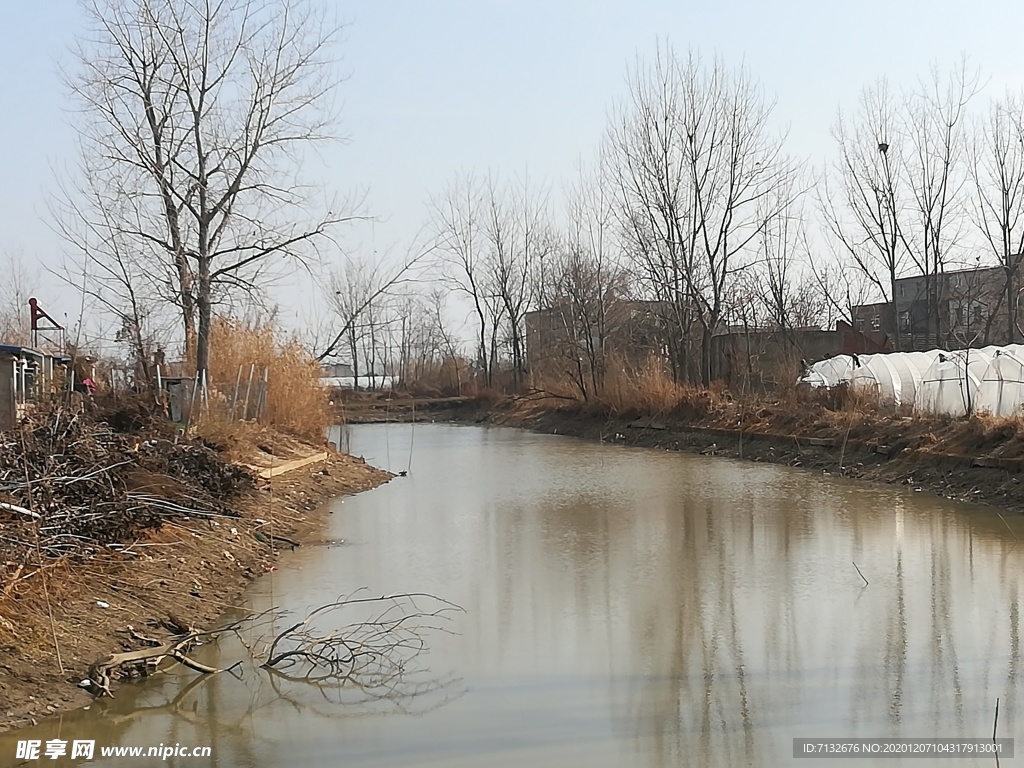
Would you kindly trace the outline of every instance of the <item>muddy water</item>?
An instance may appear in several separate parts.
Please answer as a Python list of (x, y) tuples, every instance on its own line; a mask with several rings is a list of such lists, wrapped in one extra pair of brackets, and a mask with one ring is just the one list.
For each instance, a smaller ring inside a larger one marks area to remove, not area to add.
[[(256, 609), (275, 603), (299, 612), (364, 585), (373, 594), (414, 590), (437, 593), (465, 608), (450, 624), (457, 634), (432, 635), (430, 654), (417, 660), (419, 692), (408, 686), (384, 701), (360, 701), (354, 691), (323, 693), (248, 670), (243, 681), (220, 675), (186, 688), (191, 673), (120, 691), (116, 700), (24, 733), (18, 738), (91, 738), (105, 745), (210, 745), (212, 759), (168, 758), (165, 765), (277, 766), (533, 766), (809, 766), (819, 761), (791, 759), (794, 737), (991, 737), (995, 699), (1000, 698), (999, 735), (1016, 737), (1020, 699), (1019, 620), (1024, 564), (1024, 527), (1019, 519), (901, 489), (871, 487), (785, 468), (591, 443), (509, 430), (434, 425), (357, 427), (349, 434), (351, 451), (379, 465), (410, 472), (376, 491), (336, 503), (325, 538), (347, 540), (342, 546), (304, 548), (289, 555), (281, 571), (255, 585), (249, 598)], [(235, 659), (240, 650), (227, 644), (203, 658), (216, 664)], [(858, 760), (849, 765), (921, 765), (930, 761)], [(992, 765), (992, 759), (942, 761), (946, 765)], [(14, 752), (13, 741), (0, 741), (0, 764)], [(97, 765), (126, 765), (123, 759), (96, 760)]]

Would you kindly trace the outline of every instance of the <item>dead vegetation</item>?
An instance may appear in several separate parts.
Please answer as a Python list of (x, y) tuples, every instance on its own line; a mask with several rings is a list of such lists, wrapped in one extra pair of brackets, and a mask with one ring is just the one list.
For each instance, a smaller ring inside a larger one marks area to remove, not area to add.
[(203, 444), (142, 435), (126, 435), (75, 407), (59, 406), (28, 418), (17, 431), (0, 433), (0, 554), (5, 570), (44, 558), (88, 557), (100, 549), (122, 548), (146, 530), (158, 528), (166, 521), (192, 517), (221, 517), (235, 514), (227, 503), (232, 497), (252, 486), (252, 474), (227, 462)]
[(321, 367), (297, 340), (280, 336), (270, 324), (254, 325), (219, 317), (213, 324), (211, 335), (211, 355), (208, 372), (212, 394), (196, 427), (200, 434), (223, 433), (239, 421), (252, 421), (282, 433), (321, 441), (331, 423), (327, 393), (320, 383)]
[(495, 410), (499, 421), (514, 424), (545, 417), (584, 418), (609, 426), (626, 423), (655, 424), (671, 429), (699, 428), (823, 440), (866, 442), (886, 447), (890, 455), (905, 450), (948, 456), (1003, 459), (1024, 459), (1024, 424), (1019, 417), (997, 418), (983, 413), (961, 418), (916, 412), (911, 409), (880, 405), (875, 397), (843, 387), (824, 389), (792, 386), (773, 393), (737, 395), (718, 381), (706, 388), (675, 384), (666, 373), (650, 367), (636, 371), (622, 370), (607, 375), (607, 385), (599, 396), (584, 400), (552, 386), (525, 397), (507, 398)]

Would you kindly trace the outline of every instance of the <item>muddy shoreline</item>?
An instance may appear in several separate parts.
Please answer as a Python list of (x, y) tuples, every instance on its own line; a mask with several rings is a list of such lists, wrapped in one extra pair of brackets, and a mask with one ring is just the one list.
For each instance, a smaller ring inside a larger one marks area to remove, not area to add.
[(231, 507), (239, 516), (217, 520), (196, 518), (176, 521), (148, 534), (133, 550), (95, 561), (57, 566), (48, 575), (47, 583), (30, 584), (0, 601), (0, 701), (0, 732), (31, 725), (47, 717), (88, 705), (93, 696), (75, 686), (86, 676), (89, 665), (103, 655), (129, 648), (129, 626), (146, 628), (170, 619), (186, 626), (210, 627), (226, 612), (237, 607), (248, 583), (273, 569), (282, 557), (286, 565), (288, 552), (274, 549), (254, 536), (258, 528), (303, 543), (315, 543), (326, 521), (325, 503), (334, 498), (371, 489), (391, 480), (390, 474), (347, 455), (331, 453), (325, 459), (257, 483), (256, 487), (233, 500)]
[[(1009, 432), (1005, 423), (988, 424), (983, 420), (929, 420), (886, 415), (823, 424), (775, 415), (765, 423), (745, 429), (733, 427), (735, 414), (699, 414), (695, 417), (626, 415), (618, 417), (592, 412), (578, 406), (540, 405), (510, 401), (491, 403), (468, 400), (463, 403), (418, 404), (415, 414), (415, 422), (443, 421), (466, 424), (494, 424), (611, 443), (778, 464), (870, 482), (903, 486), (957, 501), (985, 504), (1013, 514), (1024, 513), (1024, 484), (1019, 480), (1024, 466), (1024, 436)], [(347, 411), (349, 423), (368, 423), (413, 421), (413, 410), (396, 401), (386, 411), (373, 407)]]

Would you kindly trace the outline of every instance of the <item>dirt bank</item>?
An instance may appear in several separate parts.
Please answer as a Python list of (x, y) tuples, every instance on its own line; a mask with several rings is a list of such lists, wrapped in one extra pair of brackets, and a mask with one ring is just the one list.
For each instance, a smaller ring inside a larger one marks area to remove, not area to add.
[[(860, 407), (844, 401), (842, 394), (795, 394), (787, 399), (750, 398), (739, 401), (726, 395), (700, 391), (691, 393), (672, 408), (653, 414), (638, 410), (615, 414), (601, 407), (546, 397), (509, 398), (497, 403), (467, 399), (457, 403), (417, 403), (416, 421), (447, 420), (465, 423), (489, 423), (609, 442), (774, 463), (875, 482), (904, 485), (948, 498), (992, 505), (1015, 513), (1024, 512), (1024, 485), (1019, 481), (1024, 467), (1024, 424), (1015, 419), (927, 417)], [(397, 397), (387, 405), (387, 420), (411, 420), (412, 410)], [(373, 422), (384, 418), (384, 408), (363, 407), (350, 413), (351, 421)]]
[[(259, 478), (259, 470), (322, 452), (324, 448), (278, 437), (274, 444), (249, 453), (237, 445), (220, 446), (224, 455), (248, 465), (245, 474), (251, 479), (235, 492), (224, 494), (222, 515), (176, 515), (156, 525), (121, 514), (128, 535), (117, 549), (94, 547), (57, 557), (8, 555), (0, 570), (3, 579), (0, 605), (0, 731), (30, 724), (49, 715), (87, 704), (92, 696), (75, 686), (86, 676), (89, 665), (103, 655), (130, 648), (129, 625), (147, 629), (166, 622), (195, 627), (209, 627), (226, 609), (236, 606), (247, 583), (274, 568), (280, 552), (268, 544), (268, 534), (304, 543), (315, 542), (324, 519), (317, 512), (331, 497), (363, 491), (388, 481), (392, 476), (349, 456), (328, 452), (324, 458), (268, 479)], [(183, 492), (199, 494), (185, 476), (157, 476), (147, 469), (145, 491), (155, 497), (167, 490), (179, 503)], [(0, 519), (0, 533), (23, 524), (23, 514)], [(145, 443), (135, 446), (136, 452), (160, 449)]]

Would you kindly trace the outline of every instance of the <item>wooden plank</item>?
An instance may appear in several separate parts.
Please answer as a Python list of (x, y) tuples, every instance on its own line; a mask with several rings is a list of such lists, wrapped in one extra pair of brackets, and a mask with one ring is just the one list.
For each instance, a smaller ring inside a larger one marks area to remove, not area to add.
[(1022, 461), (1018, 458), (978, 457), (972, 463), (973, 466), (978, 467), (1004, 469), (1012, 471), (1020, 471)]
[(290, 461), (284, 463), (273, 467), (257, 469), (258, 476), (265, 479), (269, 479), (276, 476), (313, 463), (324, 461), (329, 457), (325, 451), (317, 454), (307, 457)]
[(801, 441), (811, 446), (828, 447), (836, 447), (836, 440), (832, 438), (821, 438), (809, 437), (807, 438), (797, 438)]

